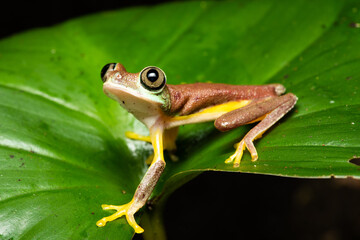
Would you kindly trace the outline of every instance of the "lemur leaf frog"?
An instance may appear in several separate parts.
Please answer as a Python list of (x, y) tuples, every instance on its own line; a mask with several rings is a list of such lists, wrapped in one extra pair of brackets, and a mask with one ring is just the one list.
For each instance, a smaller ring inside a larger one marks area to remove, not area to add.
[(138, 135), (130, 132), (127, 137), (151, 142), (154, 149), (154, 155), (150, 166), (137, 188), (132, 200), (128, 203), (120, 206), (110, 205), (101, 205), (104, 210), (116, 210), (117, 212), (110, 216), (103, 218), (97, 222), (97, 226), (102, 227), (108, 222), (125, 215), (128, 222), (138, 234), (144, 231), (135, 221), (134, 214), (143, 207), (151, 194), (165, 167), (163, 149), (174, 150), (178, 126), (182, 125), (215, 120), (214, 125), (219, 131), (227, 131), (249, 123), (259, 122), (255, 127), (251, 129), (237, 145), (235, 153), (228, 158), (225, 163), (232, 164), (235, 168), (239, 166), (245, 147), (249, 150), (253, 162), (259, 158), (253, 143), (255, 139), (260, 138), (262, 134), (294, 107), (298, 98), (292, 93), (282, 95), (286, 89), (280, 84), (273, 84), (258, 86), (245, 86), (216, 83), (199, 83), (176, 85), (166, 84), (166, 75), (160, 68), (151, 66), (145, 68), (139, 73), (128, 73), (121, 63), (111, 63), (104, 66), (101, 72), (101, 76), (103, 83), (103, 89), (106, 95), (119, 102), (121, 106), (131, 113), (139, 120), (146, 125), (150, 133), (149, 137)]

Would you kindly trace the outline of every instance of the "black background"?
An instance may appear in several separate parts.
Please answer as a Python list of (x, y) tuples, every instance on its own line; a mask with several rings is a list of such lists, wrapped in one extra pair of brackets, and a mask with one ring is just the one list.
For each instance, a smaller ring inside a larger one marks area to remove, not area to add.
[(3, 1), (2, 5), (0, 8), (0, 19), (1, 26), (0, 37), (2, 38), (9, 35), (29, 29), (50, 26), (72, 18), (107, 10), (112, 10), (139, 5), (150, 5), (159, 4), (167, 1), (161, 0), (152, 1), (138, 0), (107, 1), (93, 0), (75, 0), (71, 1), (67, 0), (57, 1), (41, 1), (37, 0), (33, 1), (8, 1)]
[[(315, 239), (326, 240), (349, 239), (360, 239), (360, 182), (350, 179), (343, 180), (327, 179), (319, 180), (287, 178), (261, 175), (209, 172), (201, 175), (178, 190), (171, 196), (165, 208), (164, 219), (169, 239), (295, 239)], [(0, 20), (1, 26), (0, 39), (19, 32), (34, 28), (50, 26), (75, 17), (106, 10), (111, 10), (139, 5), (147, 5), (160, 4), (167, 1), (108, 1), (89, 0), (85, 1), (14, 1), (4, 2), (0, 10)], [(142, 239), (141, 235), (136, 235), (135, 239)]]

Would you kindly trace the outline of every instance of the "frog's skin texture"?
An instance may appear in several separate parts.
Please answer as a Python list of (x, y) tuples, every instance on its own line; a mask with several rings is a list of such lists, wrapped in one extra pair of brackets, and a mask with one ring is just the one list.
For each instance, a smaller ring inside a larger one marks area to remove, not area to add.
[(118, 211), (112, 215), (103, 218), (97, 222), (97, 226), (102, 227), (108, 222), (125, 215), (128, 222), (134, 229), (137, 234), (145, 231), (135, 222), (134, 215), (144, 205), (151, 194), (165, 167), (163, 152), (164, 148), (173, 152), (176, 148), (175, 142), (179, 125), (189, 124), (210, 121), (214, 121), (214, 126), (221, 131), (227, 131), (249, 123), (259, 122), (255, 127), (251, 129), (237, 145), (235, 153), (225, 160), (225, 163), (232, 163), (234, 168), (239, 167), (243, 152), (247, 147), (254, 162), (259, 158), (253, 141), (261, 136), (268, 129), (293, 108), (298, 98), (292, 93), (282, 95), (285, 91), (285, 87), (280, 84), (273, 84), (258, 86), (244, 86), (215, 83), (200, 83), (176, 85), (167, 85), (165, 73), (157, 67), (146, 67), (139, 73), (128, 73), (121, 63), (106, 64), (101, 73), (104, 92), (111, 98), (119, 102), (119, 104), (147, 126), (150, 133), (149, 137), (138, 135), (134, 133), (127, 133), (127, 136), (133, 139), (151, 142), (154, 149), (154, 154), (150, 165), (139, 185), (132, 200), (128, 203), (120, 206), (110, 205), (102, 205), (104, 210), (112, 209)]
[(172, 114), (187, 115), (195, 112), (210, 106), (217, 105), (228, 102), (270, 97), (279, 95), (284, 93), (285, 89), (281, 84), (274, 84), (262, 86), (252, 86), (232, 85), (216, 83), (208, 84), (210, 83), (195, 83), (193, 84), (171, 85), (167, 85), (170, 92), (171, 104), (170, 113)]

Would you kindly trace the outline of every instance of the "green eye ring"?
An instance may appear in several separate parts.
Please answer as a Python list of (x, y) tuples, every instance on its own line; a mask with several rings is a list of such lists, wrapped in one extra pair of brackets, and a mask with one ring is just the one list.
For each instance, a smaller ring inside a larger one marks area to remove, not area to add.
[(144, 68), (140, 73), (140, 81), (142, 86), (146, 89), (150, 91), (161, 91), (164, 87), (166, 83), (166, 78), (165, 74), (160, 68), (152, 66), (151, 66)]

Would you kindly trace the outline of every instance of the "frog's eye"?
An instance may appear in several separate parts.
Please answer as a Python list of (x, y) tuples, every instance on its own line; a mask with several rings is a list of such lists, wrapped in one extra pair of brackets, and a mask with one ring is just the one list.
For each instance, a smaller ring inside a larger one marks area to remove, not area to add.
[(116, 65), (116, 63), (111, 63), (107, 64), (102, 68), (101, 73), (101, 78), (104, 83), (106, 82), (105, 76), (107, 72), (110, 69), (111, 70), (115, 69)]
[(162, 89), (165, 85), (166, 81), (166, 77), (165, 74), (160, 68), (156, 67), (147, 67), (143, 69), (140, 74), (140, 81), (142, 85), (142, 86), (151, 91), (158, 91)]

